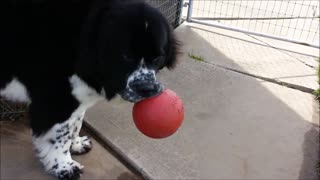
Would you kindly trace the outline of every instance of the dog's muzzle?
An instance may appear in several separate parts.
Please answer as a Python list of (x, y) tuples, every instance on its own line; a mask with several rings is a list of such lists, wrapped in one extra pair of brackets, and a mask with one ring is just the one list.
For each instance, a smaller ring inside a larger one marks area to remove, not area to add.
[(127, 81), (127, 85), (125, 90), (120, 93), (123, 99), (132, 102), (137, 102), (147, 98), (159, 95), (163, 90), (164, 89), (161, 83), (156, 80), (155, 71), (144, 68), (140, 68), (132, 73), (129, 77)]

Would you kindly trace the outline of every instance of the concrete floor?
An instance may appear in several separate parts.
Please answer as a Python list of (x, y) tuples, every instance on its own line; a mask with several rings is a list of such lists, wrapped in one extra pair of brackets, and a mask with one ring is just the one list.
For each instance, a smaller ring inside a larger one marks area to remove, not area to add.
[[(162, 71), (159, 76), (162, 82), (169, 88), (175, 91), (184, 100), (185, 110), (185, 119), (182, 127), (176, 134), (166, 139), (156, 140), (145, 137), (135, 128), (131, 115), (132, 105), (117, 98), (109, 103), (103, 101), (88, 111), (86, 119), (91, 126), (98, 131), (106, 141), (143, 174), (151, 179), (319, 179), (316, 168), (319, 161), (319, 105), (311, 94), (251, 77), (228, 69), (231, 65), (242, 72), (250, 72), (250, 70), (273, 76), (277, 73), (289, 74), (302, 73), (306, 66), (302, 63), (298, 63), (286, 54), (274, 48), (259, 44), (255, 39), (243, 34), (238, 34), (218, 29), (204, 30), (192, 25), (184, 24), (175, 31), (184, 44), (182, 50), (184, 54), (180, 59), (180, 63), (174, 71)], [(292, 82), (298, 82), (302, 85), (317, 84), (310, 79), (298, 77), (291, 77)], [(204, 56), (204, 61), (200, 62), (188, 57), (188, 53)]]
[[(18, 121), (0, 121), (0, 125), (1, 133), (0, 131), (1, 140), (0, 138), (1, 153), (0, 180), (19, 179), (37, 179), (41, 180), (50, 179), (56, 179), (45, 173), (41, 165), (35, 156), (32, 149), (31, 136), (31, 132), (27, 125), (27, 120), (20, 120)], [(82, 179), (109, 179), (134, 180), (139, 178), (135, 175), (97, 142), (93, 139), (94, 148), (86, 155), (74, 156), (74, 159), (85, 166), (83, 176), (82, 174)], [(82, 134), (91, 135), (85, 131), (82, 131)]]
[[(179, 34), (182, 34), (185, 44), (185, 49), (190, 53), (203, 57), (207, 63), (247, 73), (254, 75), (273, 79), (287, 83), (293, 84), (312, 89), (318, 88), (316, 68), (318, 63), (319, 53), (319, 49), (307, 47), (299, 45), (258, 37), (249, 36), (245, 34), (191, 23), (184, 28), (180, 28)], [(298, 52), (301, 51), (311, 55), (303, 55), (291, 52)], [(282, 50), (287, 48), (289, 51)]]

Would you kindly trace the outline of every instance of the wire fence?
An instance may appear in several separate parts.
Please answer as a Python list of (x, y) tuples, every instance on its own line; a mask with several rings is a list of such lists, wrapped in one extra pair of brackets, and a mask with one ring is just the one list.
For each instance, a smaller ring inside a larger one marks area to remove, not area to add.
[(11, 121), (16, 120), (23, 117), (27, 109), (27, 105), (22, 103), (19, 103), (11, 102), (0, 97), (0, 121), (6, 120)]
[(154, 7), (161, 11), (165, 16), (171, 24), (173, 27), (177, 27), (180, 23), (181, 17), (182, 12), (183, 0), (147, 0), (147, 2), (151, 4)]
[(319, 22), (320, 18), (319, 9), (320, 0), (192, 0), (193, 4), (192, 7), (192, 13), (191, 18), (195, 20), (210, 24), (217, 24), (237, 29), (280, 37), (295, 41), (304, 42), (308, 44), (313, 44), (319, 47)]

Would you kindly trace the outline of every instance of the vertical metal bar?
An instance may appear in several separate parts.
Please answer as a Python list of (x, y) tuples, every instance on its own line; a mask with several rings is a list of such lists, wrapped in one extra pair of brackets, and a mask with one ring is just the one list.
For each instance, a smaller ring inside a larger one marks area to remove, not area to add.
[[(301, 39), (303, 33), (305, 28), (305, 26), (307, 19), (304, 19), (303, 25), (301, 30), (299, 39)], [(310, 12), (309, 10), (311, 6), (312, 2), (311, 0), (308, 6), (306, 13), (307, 11), (307, 13)], [(308, 17), (308, 14), (306, 14), (305, 17)], [(312, 24), (312, 21), (311, 22)]]
[(188, 7), (187, 22), (191, 22), (192, 16), (193, 4), (193, 0), (189, 0)]

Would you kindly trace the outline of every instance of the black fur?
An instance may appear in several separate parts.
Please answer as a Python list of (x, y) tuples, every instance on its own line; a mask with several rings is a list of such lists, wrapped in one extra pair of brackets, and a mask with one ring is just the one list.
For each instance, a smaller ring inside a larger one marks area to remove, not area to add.
[[(139, 61), (143, 56), (148, 67), (153, 68), (157, 71), (165, 67), (172, 68), (176, 62), (177, 48), (177, 42), (167, 21), (158, 11), (141, 1), (135, 0), (0, 0), (0, 57), (1, 61), (0, 80), (0, 90), (15, 77), (25, 85), (32, 101), (30, 108), (31, 125), (34, 135), (39, 135), (45, 132), (55, 124), (67, 120), (75, 109), (79, 106), (79, 102), (71, 95), (71, 87), (69, 81), (70, 76), (76, 74), (88, 84), (99, 92), (104, 86), (106, 93), (106, 98), (111, 99), (118, 93), (125, 88), (125, 84), (129, 74), (137, 68)], [(145, 28), (145, 22), (148, 22), (148, 29)]]

